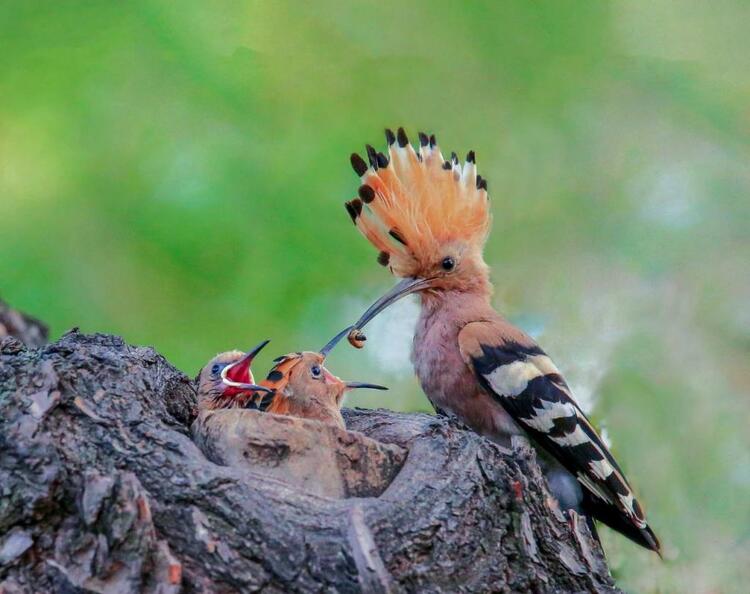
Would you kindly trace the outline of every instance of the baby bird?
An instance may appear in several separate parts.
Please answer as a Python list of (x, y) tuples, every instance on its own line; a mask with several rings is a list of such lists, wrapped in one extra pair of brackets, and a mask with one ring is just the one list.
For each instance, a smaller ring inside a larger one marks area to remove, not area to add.
[(256, 384), (251, 369), (252, 360), (270, 341), (265, 340), (246, 353), (234, 350), (218, 354), (207, 363), (200, 371), (197, 379), (198, 389), (197, 415), (191, 427), (192, 439), (209, 459), (219, 464), (228, 464), (238, 452), (242, 451), (243, 439), (237, 437), (237, 431), (247, 426), (247, 415), (246, 408), (261, 408), (266, 397), (266, 405), (273, 396), (273, 390)]
[[(246, 354), (236, 351), (220, 354), (209, 362), (201, 371), (198, 378), (199, 396), (198, 414), (190, 429), (193, 441), (207, 459), (216, 464), (234, 469), (242, 475), (247, 472), (273, 478), (294, 488), (318, 496), (337, 499), (361, 493), (359, 481), (355, 487), (351, 478), (352, 450), (343, 444), (370, 440), (362, 437), (355, 440), (346, 434), (344, 421), (340, 411), (344, 394), (354, 388), (387, 389), (379, 385), (354, 382), (344, 382), (324, 367), (327, 353), (346, 335), (346, 331), (339, 334), (318, 352), (294, 352), (276, 359), (268, 377), (256, 385), (250, 367), (254, 357), (269, 341), (263, 342)], [(367, 477), (381, 474), (374, 471), (374, 460), (363, 454), (357, 466), (367, 470)]]
[(349, 328), (340, 333), (318, 352), (308, 351), (291, 353), (277, 358), (266, 379), (261, 382), (261, 387), (273, 390), (273, 397), (261, 398), (260, 409), (270, 413), (317, 420), (325, 424), (345, 429), (345, 424), (340, 411), (345, 393), (350, 390), (360, 388), (387, 390), (385, 386), (361, 382), (347, 382), (332, 374), (324, 365), (328, 353), (348, 333)]
[(256, 384), (251, 369), (251, 364), (256, 355), (268, 344), (270, 340), (265, 340), (246, 353), (235, 350), (218, 354), (205, 365), (201, 370), (198, 377), (198, 410), (211, 410), (227, 408), (260, 408), (263, 395), (272, 394), (273, 390)]

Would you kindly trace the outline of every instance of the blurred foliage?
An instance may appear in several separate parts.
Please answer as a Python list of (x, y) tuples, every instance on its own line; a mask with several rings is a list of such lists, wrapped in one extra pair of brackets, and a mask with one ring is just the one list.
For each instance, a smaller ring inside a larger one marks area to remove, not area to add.
[[(750, 574), (750, 366), (750, 240), (750, 55), (747, 31), (750, 9), (744, 2), (392, 2), (0, 2), (0, 292), (11, 304), (50, 322), (56, 336), (71, 327), (122, 334), (131, 342), (153, 345), (191, 375), (215, 352), (274, 338), (258, 369), (280, 352), (320, 346), (392, 282), (348, 220), (342, 204), (358, 186), (347, 156), (367, 142), (383, 147), (383, 126), (434, 131), (445, 151), (476, 149), (480, 172), (489, 179), (496, 225), (487, 249), (500, 309), (537, 336), (567, 374), (577, 394), (607, 432), (666, 544), (664, 563), (613, 534), (603, 534), (614, 574), (627, 590), (651, 592), (745, 592)], [(406, 303), (374, 325), (364, 354), (343, 347), (331, 359), (333, 370), (349, 377), (392, 384), (390, 395), (357, 395), (349, 403), (428, 410), (408, 365), (408, 342), (415, 306)]]

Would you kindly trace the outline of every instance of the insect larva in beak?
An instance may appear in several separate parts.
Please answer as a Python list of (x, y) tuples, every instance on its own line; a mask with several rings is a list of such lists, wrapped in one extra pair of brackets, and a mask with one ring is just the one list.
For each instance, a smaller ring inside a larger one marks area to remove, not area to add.
[(362, 349), (367, 338), (359, 329), (353, 328), (349, 333), (347, 338), (350, 344), (354, 347), (358, 349)]

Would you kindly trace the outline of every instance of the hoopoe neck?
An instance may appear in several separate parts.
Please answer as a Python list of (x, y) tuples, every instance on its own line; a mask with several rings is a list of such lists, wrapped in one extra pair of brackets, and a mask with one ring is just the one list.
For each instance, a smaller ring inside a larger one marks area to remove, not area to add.
[(449, 313), (459, 319), (464, 319), (467, 315), (471, 318), (492, 309), (490, 300), (492, 293), (491, 286), (488, 279), (476, 279), (475, 284), (467, 290), (456, 290), (426, 291), (420, 294), (421, 302), (422, 318), (428, 318), (440, 313)]

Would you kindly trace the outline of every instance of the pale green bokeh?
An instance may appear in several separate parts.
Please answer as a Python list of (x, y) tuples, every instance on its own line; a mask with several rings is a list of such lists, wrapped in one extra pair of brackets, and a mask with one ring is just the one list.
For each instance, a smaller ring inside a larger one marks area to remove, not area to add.
[[(342, 206), (358, 187), (347, 156), (368, 142), (383, 148), (383, 126), (435, 132), (444, 151), (476, 149), (480, 173), (489, 179), (495, 225), (487, 250), (499, 308), (536, 335), (566, 373), (576, 392), (607, 432), (666, 546), (666, 563), (606, 531), (605, 542), (613, 571), (623, 588), (647, 592), (745, 592), (750, 575), (750, 310), (750, 200), (750, 9), (745, 2), (516, 2), (4, 2), (0, 3), (0, 295), (12, 304), (50, 322), (55, 337), (70, 327), (121, 334), (130, 342), (152, 345), (191, 375), (215, 352), (274, 339), (258, 366), (261, 371), (275, 354), (320, 346), (392, 282), (374, 260), (374, 251), (354, 230)], [(414, 306), (404, 305), (373, 325), (365, 353), (342, 348), (331, 357), (331, 368), (342, 376), (390, 384), (391, 393), (355, 394), (349, 404), (428, 410), (408, 365), (409, 324)]]

